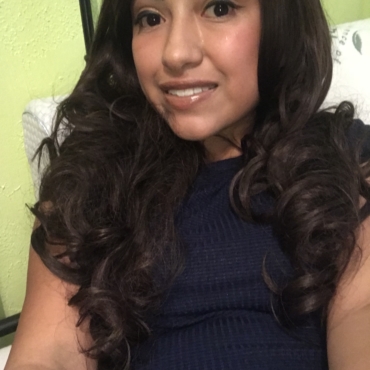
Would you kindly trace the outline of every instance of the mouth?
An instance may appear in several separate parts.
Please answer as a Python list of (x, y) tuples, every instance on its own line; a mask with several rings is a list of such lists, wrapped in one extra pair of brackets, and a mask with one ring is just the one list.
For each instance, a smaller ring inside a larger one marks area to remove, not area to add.
[(168, 109), (174, 109), (178, 111), (189, 111), (210, 100), (218, 86), (215, 82), (200, 80), (175, 81), (169, 81), (160, 85), (160, 87), (164, 94), (166, 104)]
[(218, 86), (214, 84), (213, 85), (205, 86), (198, 86), (186, 88), (169, 89), (165, 90), (166, 94), (179, 97), (189, 97), (193, 96), (198, 95), (204, 92), (215, 89)]

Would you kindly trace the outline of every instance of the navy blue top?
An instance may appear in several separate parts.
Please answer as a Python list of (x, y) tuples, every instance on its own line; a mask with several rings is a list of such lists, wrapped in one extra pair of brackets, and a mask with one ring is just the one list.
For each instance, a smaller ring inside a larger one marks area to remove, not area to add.
[[(228, 192), (231, 180), (242, 164), (241, 157), (216, 162), (206, 166), (198, 176), (190, 193), (183, 204), (177, 221), (179, 233), (189, 247), (185, 270), (176, 280), (162, 305), (160, 314), (153, 325), (154, 335), (133, 352), (132, 370), (239, 370), (243, 369), (268, 370), (327, 369), (325, 330), (321, 327), (319, 315), (309, 317), (294, 331), (288, 332), (282, 328), (274, 317), (271, 307), (271, 294), (262, 277), (262, 263), (264, 256), (268, 254), (268, 272), (277, 278), (289, 275), (291, 267), (286, 257), (281, 251), (279, 243), (270, 226), (254, 224), (241, 220), (231, 208)], [(365, 126), (357, 121), (352, 131), (351, 143), (355, 143)], [(266, 195), (261, 194), (254, 201), (262, 206), (269, 202)], [(365, 155), (370, 158), (370, 146)]]

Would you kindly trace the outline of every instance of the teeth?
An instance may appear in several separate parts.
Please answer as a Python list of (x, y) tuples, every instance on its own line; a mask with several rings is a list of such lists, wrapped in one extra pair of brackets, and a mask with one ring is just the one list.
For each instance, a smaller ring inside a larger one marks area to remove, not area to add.
[(186, 97), (199, 94), (204, 91), (206, 91), (212, 89), (212, 87), (197, 87), (193, 88), (185, 89), (181, 90), (177, 90), (173, 89), (168, 91), (169, 94), (181, 97)]

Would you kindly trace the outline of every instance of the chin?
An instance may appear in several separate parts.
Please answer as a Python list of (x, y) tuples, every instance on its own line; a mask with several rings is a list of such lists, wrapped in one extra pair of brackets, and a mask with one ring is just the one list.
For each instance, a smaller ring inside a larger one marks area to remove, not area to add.
[(203, 141), (210, 137), (210, 135), (200, 134), (195, 133), (191, 132), (186, 132), (182, 131), (180, 132), (172, 131), (176, 134), (175, 135), (184, 140), (191, 141)]
[(182, 139), (190, 141), (202, 141), (216, 134), (215, 133), (214, 131), (210, 129), (206, 130), (201, 125), (195, 126), (197, 127), (192, 127), (188, 125), (173, 125), (169, 124), (171, 128), (175, 135)]

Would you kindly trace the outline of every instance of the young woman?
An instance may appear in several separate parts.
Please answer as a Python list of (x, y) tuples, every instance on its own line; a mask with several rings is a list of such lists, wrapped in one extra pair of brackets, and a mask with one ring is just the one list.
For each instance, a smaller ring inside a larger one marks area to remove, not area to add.
[(370, 225), (366, 217), (370, 195), (368, 183), (370, 149), (363, 123), (353, 120), (353, 106), (346, 102), (331, 111), (319, 111), (328, 90), (332, 74), (331, 45), (328, 27), (319, 0), (106, 0), (103, 4), (94, 44), (85, 70), (72, 94), (60, 107), (55, 132), (44, 144), (49, 150), (51, 163), (43, 178), (39, 201), (32, 210), (38, 219), (32, 237), (27, 293), (19, 328), (6, 369), (208, 369), (296, 369), (360, 370), (370, 368)]

